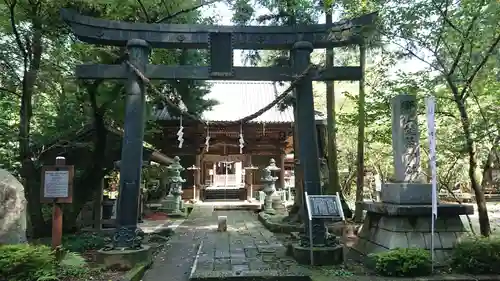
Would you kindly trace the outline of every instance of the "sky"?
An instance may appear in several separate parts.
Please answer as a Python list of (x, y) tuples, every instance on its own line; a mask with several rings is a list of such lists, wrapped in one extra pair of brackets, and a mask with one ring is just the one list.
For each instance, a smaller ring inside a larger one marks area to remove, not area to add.
[[(223, 1), (202, 8), (202, 15), (206, 17), (215, 17), (218, 21), (218, 25), (233, 25), (231, 21), (232, 17), (232, 12), (229, 6)], [(398, 69), (405, 72), (412, 72), (420, 70), (427, 66), (422, 62), (416, 59), (401, 62), (394, 66), (389, 75), (394, 75)], [(315, 102), (317, 106), (316, 110), (325, 112), (326, 96), (321, 94), (325, 92), (326, 88), (324, 83), (314, 83), (313, 86), (316, 93)], [(348, 92), (356, 94), (358, 88), (357, 83), (338, 83), (335, 87), (335, 93), (336, 100), (343, 100), (343, 92)], [(220, 101), (229, 102), (229, 98), (225, 91), (219, 89), (219, 91), (211, 91), (207, 98), (215, 99)], [(243, 62), (244, 58), (242, 50), (235, 50), (233, 55), (234, 57), (234, 66), (245, 66)], [(256, 14), (257, 16), (269, 13), (267, 9), (261, 7), (256, 9)], [(315, 52), (324, 54), (325, 50), (323, 49), (317, 49)], [(325, 21), (324, 16), (320, 17), (319, 23), (324, 23)], [(232, 99), (239, 99), (238, 95), (232, 95)], [(218, 111), (218, 107), (214, 107), (213, 111)], [(252, 24), (257, 25), (257, 23), (253, 23)]]
[[(232, 17), (232, 12), (229, 6), (224, 1), (220, 1), (208, 6), (203, 8), (202, 15), (207, 17), (214, 16), (219, 20), (218, 24), (223, 25), (234, 25), (231, 21)], [(398, 64), (395, 68), (402, 70), (406, 72), (417, 71), (423, 69), (426, 65), (426, 64), (416, 59), (405, 61)], [(234, 62), (235, 66), (243, 66), (243, 55), (241, 50), (234, 50)], [(261, 7), (256, 9), (256, 16), (267, 14), (268, 10)], [(324, 23), (325, 21), (324, 16), (319, 18), (319, 23)], [(315, 50), (318, 52), (324, 52), (324, 50)]]

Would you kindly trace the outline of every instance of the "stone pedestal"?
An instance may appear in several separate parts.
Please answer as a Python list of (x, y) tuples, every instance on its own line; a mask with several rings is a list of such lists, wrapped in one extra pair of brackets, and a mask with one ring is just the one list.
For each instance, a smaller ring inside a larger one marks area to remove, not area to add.
[(387, 203), (394, 204), (427, 205), (432, 205), (432, 185), (423, 183), (387, 183), (382, 186), (381, 195), (381, 201)]
[[(381, 252), (398, 248), (415, 248), (430, 249), (431, 243), (431, 215), (432, 209), (431, 205), (400, 205), (378, 202), (364, 202), (363, 207), (367, 212), (362, 228), (358, 235), (360, 239), (353, 245), (353, 257), (357, 258), (361, 258), (367, 254)], [(467, 234), (459, 215), (473, 214), (473, 205), (443, 204), (438, 206), (438, 215), (435, 225), (434, 239), (435, 259), (438, 264), (444, 264), (451, 251), (458, 239)]]
[(107, 268), (113, 268), (123, 270), (128, 270), (132, 268), (136, 265), (140, 263), (144, 263), (148, 264), (152, 263), (153, 248), (148, 245), (143, 245), (138, 249), (120, 249), (104, 250), (104, 249), (97, 251), (96, 259), (99, 263), (103, 265)]
[[(340, 264), (344, 261), (343, 254), (343, 245), (337, 245), (330, 247), (313, 247), (313, 261), (315, 266), (334, 265)], [(309, 247), (303, 247), (298, 244), (290, 244), (289, 247), (288, 252), (291, 253), (294, 258), (299, 264), (310, 265), (311, 263), (311, 256)]]
[(281, 194), (276, 193), (271, 196), (272, 204), (272, 210), (273, 208), (276, 212), (277, 213), (282, 213), (280, 214), (286, 213), (286, 209), (283, 201), (282, 198)]
[(161, 201), (162, 207), (159, 209), (166, 213), (170, 217), (185, 217), (186, 214), (185, 214), (182, 202), (180, 196), (175, 196), (171, 194)]

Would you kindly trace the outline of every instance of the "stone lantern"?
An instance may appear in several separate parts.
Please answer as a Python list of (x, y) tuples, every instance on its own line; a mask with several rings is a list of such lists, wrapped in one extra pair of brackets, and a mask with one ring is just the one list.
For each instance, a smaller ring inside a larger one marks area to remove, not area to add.
[(182, 184), (187, 181), (181, 177), (180, 173), (185, 170), (180, 163), (180, 158), (177, 156), (175, 156), (172, 164), (167, 167), (169, 174), (168, 182), (170, 185), (170, 190), (168, 195), (163, 205), (163, 209), (166, 211), (169, 216), (173, 217), (186, 216), (182, 209), (182, 200), (181, 196), (183, 193), (182, 188)]
[(272, 196), (276, 191), (275, 183), (278, 178), (273, 175), (273, 172), (281, 170), (276, 165), (275, 159), (271, 159), (269, 165), (263, 169), (263, 175), (261, 181), (264, 185), (263, 192), (265, 193), (264, 208), (264, 212), (268, 214), (274, 214), (276, 213), (273, 207), (273, 200)]

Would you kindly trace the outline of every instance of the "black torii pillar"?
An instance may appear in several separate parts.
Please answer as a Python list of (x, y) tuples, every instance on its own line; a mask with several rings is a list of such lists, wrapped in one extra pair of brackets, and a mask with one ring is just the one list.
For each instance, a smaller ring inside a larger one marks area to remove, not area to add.
[[(120, 172), (120, 187), (118, 200), (116, 226), (116, 232), (113, 238), (113, 248), (132, 248), (140, 246), (140, 237), (141, 230), (137, 226), (139, 207), (138, 199), (140, 195), (141, 173), (143, 162), (143, 144), (145, 121), (145, 85), (141, 78), (137, 76), (134, 70), (129, 67), (125, 88), (126, 88), (126, 103), (124, 129), (124, 134), (122, 146)], [(132, 39), (127, 42), (127, 48), (129, 56), (128, 61), (140, 71), (144, 72), (149, 59), (150, 49), (149, 45), (146, 41), (139, 39)]]
[[(321, 195), (320, 167), (319, 162), (319, 156), (316, 127), (311, 72), (308, 72), (305, 77), (301, 80), (296, 87), (296, 98), (297, 118), (298, 126), (299, 148), (299, 154), (304, 181), (304, 190), (310, 195)], [(307, 69), (310, 63), (310, 55), (314, 49), (312, 44), (307, 41), (299, 41), (294, 44), (292, 51), (293, 58), (292, 62), (294, 67), (295, 73), (300, 74)], [(314, 246), (326, 245), (326, 232), (324, 222), (320, 219), (313, 219), (312, 224), (312, 228), (313, 237), (312, 241)], [(309, 233), (309, 224), (305, 222), (305, 233)], [(307, 238), (302, 241), (305, 244), (310, 244)], [(305, 199), (303, 204), (306, 204)]]

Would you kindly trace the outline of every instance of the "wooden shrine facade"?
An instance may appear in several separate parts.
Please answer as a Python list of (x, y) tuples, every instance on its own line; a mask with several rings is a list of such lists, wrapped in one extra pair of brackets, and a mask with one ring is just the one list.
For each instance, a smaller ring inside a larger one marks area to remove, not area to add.
[[(286, 155), (293, 151), (293, 122), (252, 122), (242, 125), (235, 125), (234, 122), (220, 121), (209, 122), (208, 130), (204, 124), (193, 121), (183, 120), (184, 143), (181, 149), (178, 145), (177, 134), (179, 128), (180, 120), (158, 120), (158, 124), (162, 128), (152, 141), (156, 147), (165, 153), (170, 153), (186, 160), (182, 163), (186, 168), (193, 165), (199, 169), (186, 174), (187, 183), (184, 189), (183, 198), (187, 200), (194, 199), (198, 200), (221, 199), (246, 200), (250, 198), (255, 198), (256, 194), (261, 187), (260, 180), (261, 170), (268, 165), (271, 158), (275, 159), (276, 165), (280, 168), (285, 167)], [(279, 178), (276, 184), (277, 188), (284, 187), (285, 168), (275, 174)], [(240, 153), (239, 141), (240, 131), (244, 134), (245, 145)], [(208, 149), (204, 143), (208, 134), (210, 138)], [(254, 166), (256, 169), (251, 171), (244, 168)], [(210, 196), (210, 192), (220, 194)]]

